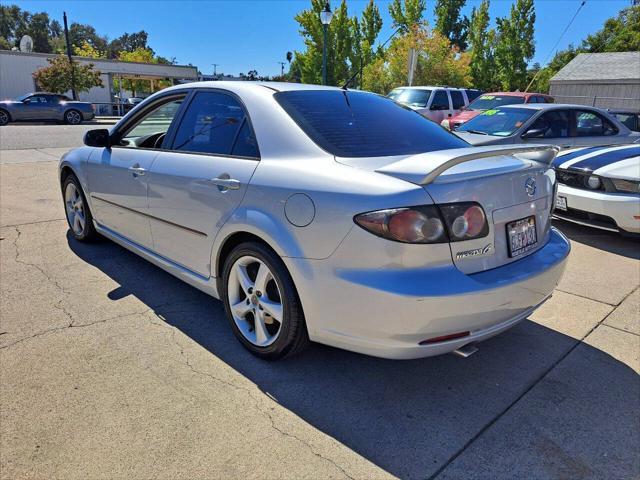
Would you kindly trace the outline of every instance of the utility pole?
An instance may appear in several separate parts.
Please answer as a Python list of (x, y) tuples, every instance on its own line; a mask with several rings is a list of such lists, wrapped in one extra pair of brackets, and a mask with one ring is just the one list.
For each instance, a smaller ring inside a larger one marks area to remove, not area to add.
[(212, 64), (214, 68), (214, 76), (217, 76), (217, 66), (220, 66), (220, 64), (214, 64), (216, 63)]
[(71, 78), (71, 88), (73, 100), (78, 100), (77, 91), (76, 93), (75, 84), (74, 65), (73, 63), (71, 46), (68, 29), (68, 24), (67, 19), (66, 12), (63, 12), (64, 34), (65, 32), (66, 46), (68, 59), (70, 64)]
[(281, 65), (281, 76), (284, 76), (284, 70), (285, 62), (276, 62)]

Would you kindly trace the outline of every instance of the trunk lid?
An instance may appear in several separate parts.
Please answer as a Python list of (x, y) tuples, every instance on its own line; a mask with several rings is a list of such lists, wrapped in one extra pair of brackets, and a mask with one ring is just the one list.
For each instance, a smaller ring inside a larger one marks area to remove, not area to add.
[[(342, 163), (372, 170), (421, 185), (436, 204), (467, 202), (478, 202), (486, 214), (489, 230), (488, 235), (482, 238), (450, 243), (452, 260), (461, 271), (469, 274), (494, 268), (513, 262), (534, 252), (543, 246), (549, 234), (551, 209), (554, 193), (555, 175), (550, 165), (558, 151), (554, 147), (542, 146), (500, 146), (496, 147), (469, 148), (426, 153), (395, 160), (370, 159), (371, 164), (362, 159), (338, 159)], [(507, 224), (530, 217), (534, 218), (537, 243), (527, 251), (517, 256), (510, 256)]]

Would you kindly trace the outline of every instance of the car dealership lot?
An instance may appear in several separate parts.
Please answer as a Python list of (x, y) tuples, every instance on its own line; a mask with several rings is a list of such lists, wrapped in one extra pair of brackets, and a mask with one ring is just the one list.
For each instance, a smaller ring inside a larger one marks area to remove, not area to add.
[(640, 397), (640, 243), (603, 232), (557, 223), (572, 239), (573, 248), (566, 274), (553, 298), (527, 321), (480, 346), (479, 352), (468, 359), (447, 356), (411, 361), (386, 361), (319, 346), (285, 362), (267, 363), (255, 359), (236, 342), (226, 322), (221, 304), (110, 242), (87, 245), (74, 242), (68, 234), (56, 176), (57, 157), (68, 147), (79, 144), (86, 127), (16, 125), (0, 128), (0, 285), (2, 290), (0, 332), (0, 477), (5, 478), (427, 478), (558, 478), (628, 478), (640, 473), (640, 419), (636, 410)]

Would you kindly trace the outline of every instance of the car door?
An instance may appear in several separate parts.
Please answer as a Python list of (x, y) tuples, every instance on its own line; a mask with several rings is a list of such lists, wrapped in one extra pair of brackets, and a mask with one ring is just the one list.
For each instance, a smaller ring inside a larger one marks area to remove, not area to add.
[(524, 131), (521, 135), (521, 141), (527, 143), (550, 144), (559, 146), (563, 148), (567, 148), (573, 145), (575, 138), (571, 134), (571, 112), (567, 110), (552, 110), (545, 111), (532, 119), (528, 126), (524, 126)]
[(155, 252), (207, 279), (211, 274), (211, 254), (214, 239), (219, 229), (240, 203), (259, 160), (259, 152), (249, 117), (239, 99), (222, 90), (199, 90), (192, 97), (172, 138), (167, 140), (170, 146), (159, 154), (152, 165), (148, 180), (149, 213)]
[(438, 89), (433, 92), (430, 102), (428, 118), (439, 124), (441, 123), (444, 118), (447, 118), (452, 115), (452, 111), (449, 96), (447, 91), (443, 89)]
[(589, 110), (579, 110), (577, 109), (572, 112), (575, 119), (575, 145), (579, 146), (600, 145), (629, 142), (628, 138), (622, 136), (618, 136), (619, 131), (617, 127), (602, 115), (597, 112)]
[(42, 95), (32, 95), (23, 101), (21, 118), (25, 120), (43, 120), (49, 118), (47, 114), (49, 105), (48, 104), (46, 96)]
[(182, 92), (158, 99), (125, 124), (111, 134), (112, 147), (99, 149), (90, 156), (88, 164), (88, 179), (92, 210), (95, 219), (98, 223), (130, 241), (149, 249), (153, 247), (150, 224), (148, 215), (147, 184), (148, 174), (154, 160), (160, 151), (161, 144), (178, 112), (187, 92)]
[(447, 118), (451, 118), (454, 115), (458, 113), (468, 104), (468, 100), (466, 103), (462, 91), (458, 90), (448, 90), (451, 98), (451, 103), (452, 111), (447, 114)]

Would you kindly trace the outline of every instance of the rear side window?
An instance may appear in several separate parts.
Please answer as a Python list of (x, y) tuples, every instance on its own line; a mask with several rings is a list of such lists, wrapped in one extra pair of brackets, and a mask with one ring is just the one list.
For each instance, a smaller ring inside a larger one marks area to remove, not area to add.
[(471, 89), (465, 89), (469, 103), (471, 102), (481, 95), (483, 93), (479, 90)]
[(241, 105), (231, 96), (216, 92), (199, 92), (195, 96), (188, 107), (177, 131), (172, 150), (214, 154), (231, 155), (234, 143), (245, 121), (245, 114)]
[(615, 135), (617, 132), (617, 128), (608, 121), (608, 120), (594, 112), (582, 111), (576, 111), (576, 136), (580, 137), (587, 136), (600, 136)]
[(538, 101), (538, 97), (534, 96), (530, 97), (529, 97), (526, 103), (539, 103)]
[(415, 154), (443, 149), (469, 147), (467, 143), (416, 112), (384, 97), (364, 92), (332, 90), (282, 91), (273, 96), (289, 115), (315, 143), (329, 153), (341, 157), (371, 157)]
[(449, 110), (449, 101), (447, 93), (445, 90), (436, 90), (434, 96), (433, 100), (430, 107), (431, 110)]
[(234, 144), (232, 151), (232, 155), (237, 156), (246, 157), (259, 158), (259, 153), (256, 139), (247, 119), (245, 119)]
[(460, 109), (465, 106), (464, 99), (462, 93), (463, 92), (452, 90), (449, 92), (451, 96), (452, 106), (453, 109)]
[(634, 131), (638, 131), (638, 116), (631, 113), (615, 113), (616, 118), (629, 129)]

